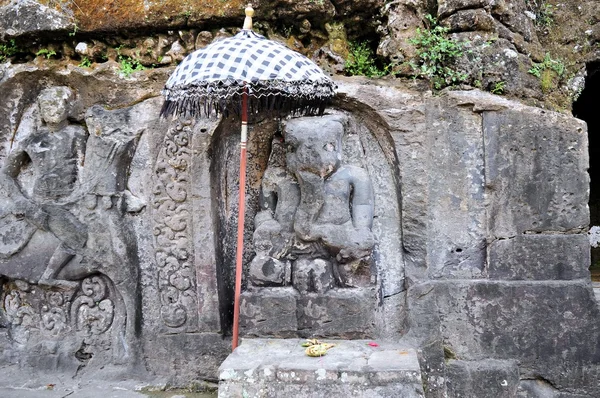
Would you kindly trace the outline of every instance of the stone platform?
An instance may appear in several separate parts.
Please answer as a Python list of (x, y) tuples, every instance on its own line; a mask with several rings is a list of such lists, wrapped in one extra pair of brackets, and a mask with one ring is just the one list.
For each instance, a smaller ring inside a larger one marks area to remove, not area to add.
[(218, 398), (241, 397), (255, 398), (262, 397), (301, 397), (308, 398), (329, 397), (333, 398), (366, 397), (374, 398), (383, 397), (424, 398), (420, 368), (416, 351), (391, 344), (381, 343), (376, 347), (369, 346), (369, 340), (321, 340), (335, 345), (325, 356), (316, 358), (307, 356), (301, 344), (304, 340), (296, 339), (243, 339), (241, 345), (221, 364)]

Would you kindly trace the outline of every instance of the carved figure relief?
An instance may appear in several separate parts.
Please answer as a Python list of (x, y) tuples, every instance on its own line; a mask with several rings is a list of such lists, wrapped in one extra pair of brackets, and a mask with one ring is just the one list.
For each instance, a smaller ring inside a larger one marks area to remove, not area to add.
[[(127, 189), (128, 168), (144, 128), (133, 124), (130, 116), (131, 108), (109, 111), (100, 106), (93, 106), (85, 113), (85, 126), (74, 124), (68, 119), (76, 95), (67, 87), (52, 87), (41, 92), (36, 105), (30, 108), (19, 129), (17, 143), (6, 159), (0, 175), (2, 190), (0, 201), (8, 204), (0, 216), (0, 229), (11, 232), (0, 244), (3, 263), (0, 271), (18, 284), (4, 296), (4, 310), (15, 333), (20, 333), (18, 327), (26, 317), (35, 319), (27, 331), (58, 338), (72, 332), (83, 336), (86, 346), (100, 344), (104, 349), (112, 346), (116, 362), (129, 362), (137, 356), (140, 300), (137, 251), (133, 232), (124, 217), (127, 212), (139, 212), (145, 205)], [(29, 304), (21, 305), (26, 295)], [(22, 333), (21, 342), (29, 338)]]
[(250, 261), (246, 290), (241, 294), (240, 321), (242, 333), (251, 336), (301, 337), (318, 336), (342, 338), (370, 338), (374, 336), (379, 288), (381, 284), (378, 260), (381, 256), (373, 230), (375, 223), (375, 209), (374, 181), (365, 162), (365, 153), (370, 143), (363, 137), (370, 132), (345, 113), (337, 112), (326, 116), (293, 118), (283, 122), (282, 134), (273, 138), (268, 164), (263, 175), (259, 200), (260, 210), (256, 213), (253, 240), (256, 256)]
[[(67, 119), (69, 109), (74, 98), (73, 92), (68, 87), (54, 87), (42, 91), (38, 98), (38, 108), (41, 124), (24, 133), (24, 137), (9, 155), (1, 174), (4, 189), (9, 202), (7, 209), (18, 220), (25, 220), (29, 225), (20, 227), (18, 249), (28, 242), (36, 228), (45, 231), (50, 231), (60, 242), (39, 281), (51, 285), (63, 283), (54, 278), (59, 269), (74, 256), (75, 252), (83, 247), (87, 240), (86, 228), (71, 211), (74, 202), (71, 196), (75, 191), (79, 166), (83, 158), (86, 136), (85, 130), (80, 126), (71, 125)], [(32, 165), (34, 177), (32, 195), (27, 197), (17, 179), (24, 166), (29, 163)]]
[(372, 285), (375, 281), (370, 269), (370, 257), (375, 241), (371, 228), (373, 220), (374, 203), (372, 186), (368, 173), (360, 166), (349, 164), (343, 158), (342, 140), (347, 119), (344, 115), (331, 115), (313, 120), (306, 118), (293, 119), (285, 123), (284, 137), (276, 137), (273, 142), (271, 156), (262, 182), (261, 211), (256, 215), (253, 242), (257, 254), (250, 266), (250, 282), (255, 286), (279, 286), (292, 285), (299, 293), (324, 293), (333, 288), (355, 287)]

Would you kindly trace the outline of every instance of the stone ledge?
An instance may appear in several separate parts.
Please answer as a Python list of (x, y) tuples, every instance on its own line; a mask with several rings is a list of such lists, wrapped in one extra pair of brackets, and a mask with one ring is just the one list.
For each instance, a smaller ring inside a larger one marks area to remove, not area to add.
[(221, 398), (238, 396), (261, 397), (299, 396), (308, 397), (326, 396), (333, 397), (366, 396), (387, 396), (424, 397), (419, 364), (415, 350), (384, 343), (377, 347), (368, 346), (368, 340), (326, 340), (337, 345), (324, 356), (316, 359), (305, 355), (301, 339), (244, 339), (239, 347), (224, 361), (219, 370), (220, 375), (219, 394)]

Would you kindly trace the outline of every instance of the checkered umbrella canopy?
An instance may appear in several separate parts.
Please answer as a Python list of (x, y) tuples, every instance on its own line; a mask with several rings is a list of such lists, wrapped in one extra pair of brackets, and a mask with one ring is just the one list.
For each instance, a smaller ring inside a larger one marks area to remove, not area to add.
[(309, 114), (322, 113), (326, 103), (334, 94), (335, 85), (313, 61), (277, 42), (269, 40), (251, 30), (245, 29), (233, 37), (218, 41), (202, 49), (189, 54), (176, 69), (167, 82), (163, 92), (165, 100), (161, 115), (179, 114), (195, 116), (201, 114), (239, 112), (242, 93), (246, 89), (249, 101), (250, 113), (266, 110), (289, 111)]

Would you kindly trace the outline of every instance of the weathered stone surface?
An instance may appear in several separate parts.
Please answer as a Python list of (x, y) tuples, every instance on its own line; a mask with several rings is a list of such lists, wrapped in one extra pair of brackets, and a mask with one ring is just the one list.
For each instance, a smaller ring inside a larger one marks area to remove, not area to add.
[(518, 361), (521, 377), (527, 378), (536, 375), (548, 380), (557, 388), (577, 392), (598, 393), (599, 357), (597, 342), (600, 337), (600, 313), (589, 281), (511, 282), (458, 282), (435, 283), (436, 300), (439, 310), (444, 344), (448, 345), (460, 360), (482, 360), (489, 358)]
[(298, 294), (292, 287), (286, 288), (262, 288), (259, 292), (247, 291), (242, 293), (240, 301), (240, 328), (242, 335), (251, 336), (265, 336), (290, 337), (294, 336), (298, 329), (298, 323), (296, 314), (297, 308), (297, 298)]
[[(287, 121), (283, 130), (286, 149), (284, 160), (281, 145), (274, 143), (270, 158), (270, 163), (265, 172), (261, 195), (261, 211), (257, 216), (257, 225), (254, 235), (256, 252), (261, 253), (265, 245), (272, 257), (292, 261), (292, 284), (303, 292), (325, 291), (334, 285), (334, 272), (336, 276), (335, 285), (341, 287), (349, 285), (349, 281), (339, 278), (344, 274), (336, 269), (350, 262), (357, 268), (361, 266), (367, 268), (375, 241), (372, 231), (374, 207), (373, 190), (370, 177), (362, 166), (363, 159), (342, 158), (343, 152), (352, 150), (342, 145), (348, 134), (348, 117), (342, 114), (312, 118), (298, 118)], [(316, 259), (325, 261), (312, 263)], [(371, 282), (367, 276), (367, 283)]]
[(586, 126), (583, 122), (561, 115), (531, 108), (525, 113), (519, 110), (505, 110), (497, 112), (484, 112), (483, 117), (486, 167), (485, 172), (485, 184), (490, 193), (489, 216), (489, 235), (493, 237), (510, 237), (527, 232), (566, 231), (583, 228), (589, 223), (589, 208), (583, 204), (587, 203), (589, 179), (587, 172), (588, 163)]
[(488, 274), (491, 279), (511, 280), (515, 279), (552, 280), (567, 280), (585, 278), (589, 278), (590, 251), (587, 236), (582, 234), (568, 235), (539, 235), (518, 235), (514, 238), (499, 240), (490, 243), (488, 247)]
[(407, 291), (407, 334), (402, 337), (409, 344), (421, 347), (419, 358), (425, 390), (428, 397), (442, 398), (446, 395), (445, 374), (446, 370), (443, 343), (443, 338), (440, 327), (440, 317), (436, 300), (435, 284), (430, 282), (412, 284)]
[(245, 339), (239, 347), (223, 363), (220, 368), (219, 397), (236, 397), (244, 394), (255, 397), (286, 397), (290, 396), (319, 397), (325, 395), (333, 397), (357, 397), (366, 396), (381, 397), (398, 396), (410, 398), (424, 396), (421, 382), (419, 365), (415, 351), (390, 344), (382, 344), (377, 347), (370, 347), (365, 340), (348, 341), (344, 340), (331, 341), (336, 345), (321, 358), (313, 358), (306, 356), (300, 340)]
[(455, 13), (460, 10), (469, 9), (483, 8), (488, 5), (486, 0), (442, 0), (438, 2), (438, 15), (442, 18)]
[[(401, 183), (415, 188), (402, 192), (401, 218), (393, 212), (380, 210), (375, 221), (375, 225), (383, 219), (397, 227), (379, 235), (379, 240), (387, 239), (386, 246), (391, 247), (386, 256), (393, 255), (386, 261), (387, 267), (393, 267), (393, 275), (402, 275), (405, 271), (408, 278), (415, 278), (426, 272), (425, 263), (427, 239), (423, 233), (427, 227), (428, 163), (430, 137), (427, 133), (424, 100), (420, 93), (408, 90), (398, 90), (392, 87), (370, 85), (359, 78), (339, 80), (337, 105), (359, 116), (381, 144), (386, 158), (393, 166), (390, 171), (396, 178), (397, 190)], [(383, 295), (387, 296), (405, 290), (403, 277), (392, 278), (387, 283), (391, 283)], [(378, 201), (396, 199), (399, 191), (389, 191), (390, 182), (380, 184), (389, 187), (383, 194), (377, 195)], [(398, 239), (393, 238), (398, 234), (398, 224), (402, 224), (402, 250), (397, 250)], [(382, 109), (381, 113), (373, 112), (373, 109)], [(369, 107), (362, 106), (366, 102), (370, 103)], [(406, 262), (406, 270), (400, 267)], [(397, 252), (404, 252), (401, 257)]]
[[(231, 343), (220, 334), (214, 333), (191, 333), (189, 334), (167, 334), (151, 336), (144, 342), (145, 352), (152, 354), (147, 356), (148, 367), (155, 375), (169, 375), (171, 385), (189, 386), (201, 380), (215, 380), (219, 367), (231, 350)], [(172, 368), (177, 368), (178, 372), (172, 372)]]
[(562, 392), (553, 387), (550, 383), (542, 379), (527, 379), (520, 382), (516, 397), (519, 398), (586, 398), (591, 395), (566, 392)]
[(312, 293), (325, 293), (335, 286), (334, 282), (332, 266), (331, 262), (321, 259), (312, 260), (304, 259), (300, 259), (295, 262), (292, 277), (294, 282), (294, 286), (301, 294)]
[[(252, 298), (260, 296), (263, 286), (290, 285), (300, 293), (298, 297), (298, 335), (303, 336), (313, 333), (324, 336), (357, 337), (373, 336), (375, 321), (391, 329), (401, 327), (400, 317), (393, 308), (387, 306), (381, 313), (374, 312), (376, 301), (373, 287), (380, 285), (385, 299), (404, 291), (404, 269), (400, 251), (400, 219), (398, 198), (391, 167), (383, 160), (382, 164), (366, 162), (368, 155), (382, 159), (381, 148), (370, 139), (372, 133), (354, 118), (343, 112), (332, 112), (320, 118), (293, 118), (283, 124), (283, 137), (273, 137), (267, 166), (262, 177), (259, 201), (260, 211), (256, 214), (253, 241), (256, 255), (250, 264), (249, 280)], [(265, 294), (271, 294), (272, 290), (265, 290)]]
[[(35, 284), (48, 268), (48, 262), (69, 231), (50, 219), (50, 231), (64, 231), (54, 233), (38, 228), (25, 247), (11, 241), (0, 266), (2, 276), (2, 330), (8, 330), (8, 340), (2, 343), (2, 360), (7, 364), (17, 362), (65, 375), (83, 377), (87, 371), (93, 373), (102, 368), (116, 374), (127, 369), (143, 378), (143, 368), (169, 373), (172, 366), (187, 367), (186, 363), (197, 360), (196, 354), (206, 353), (203, 363), (189, 372), (180, 370), (182, 384), (200, 378), (215, 378), (220, 353), (227, 352), (220, 333), (216, 270), (213, 252), (206, 249), (196, 256), (183, 245), (177, 246), (177, 261), (184, 259), (182, 268), (173, 273), (171, 261), (160, 276), (155, 261), (153, 218), (148, 212), (157, 186), (152, 180), (154, 170), (152, 162), (163, 156), (166, 173), (192, 166), (195, 170), (209, 170), (200, 156), (187, 163), (182, 162), (186, 150), (202, 148), (202, 140), (185, 143), (185, 132), (165, 133), (169, 129), (158, 118), (161, 102), (160, 97), (144, 101), (144, 97), (155, 95), (164, 78), (160, 71), (153, 71), (135, 81), (121, 80), (107, 68), (92, 73), (68, 67), (61, 76), (45, 70), (16, 66), (3, 75), (2, 90), (11, 93), (12, 103), (1, 102), (0, 122), (2, 126), (0, 158), (4, 167), (10, 163), (6, 154), (20, 152), (27, 137), (43, 131), (50, 123), (61, 122), (60, 112), (46, 112), (46, 124), (41, 125), (33, 105), (43, 88), (68, 80), (77, 87), (69, 116), (68, 129), (78, 128), (84, 132), (85, 164), (70, 154), (69, 140), (64, 140), (65, 147), (39, 147), (48, 160), (53, 152), (52, 162), (34, 174), (32, 163), (24, 164), (16, 178), (24, 194), (42, 204), (67, 209), (87, 228), (87, 245), (72, 258), (65, 256), (48, 275), (60, 280), (60, 290)], [(160, 341), (162, 327), (161, 301), (177, 298), (165, 283), (182, 292), (180, 303), (188, 304), (187, 328), (195, 332), (213, 332), (216, 340), (202, 339), (190, 344), (183, 336), (164, 353), (145, 345), (149, 341)], [(202, 188), (206, 186), (187, 188), (188, 198), (194, 198), (196, 226), (213, 220), (210, 206), (212, 199)], [(167, 221), (174, 231), (182, 232), (181, 223), (192, 223), (192, 212), (178, 213)], [(211, 231), (209, 226), (188, 237), (204, 247), (210, 247), (210, 241), (203, 234)], [(181, 198), (181, 192), (168, 185), (169, 198)], [(26, 347), (27, 354), (17, 354), (14, 344)], [(192, 126), (199, 131), (211, 127), (198, 122)], [(169, 367), (160, 365), (167, 356), (173, 353)], [(66, 163), (61, 172), (53, 172), (62, 159)], [(18, 222), (12, 214), (2, 219), (8, 223)], [(60, 104), (40, 99), (58, 110)], [(143, 364), (140, 353), (143, 345), (146, 351)], [(95, 102), (113, 108), (109, 112)], [(14, 136), (14, 146), (5, 145)], [(66, 181), (61, 186), (56, 174)], [(40, 356), (48, 359), (43, 362), (34, 359)], [(188, 357), (177, 354), (183, 351), (190, 353)], [(2, 205), (2, 212), (13, 210)], [(170, 150), (159, 153), (172, 143)], [(50, 217), (58, 217), (61, 213), (54, 212)], [(24, 262), (23, 266), (15, 267), (16, 262)], [(144, 328), (144, 342), (139, 338)], [(86, 237), (85, 229), (79, 236)]]
[(253, 285), (262, 287), (267, 286), (281, 286), (289, 283), (289, 275), (291, 275), (291, 264), (288, 262), (283, 262), (275, 258), (270, 257), (263, 254), (257, 254), (250, 265), (249, 279)]
[(366, 338), (373, 337), (375, 333), (375, 316), (374, 308), (376, 308), (375, 292), (373, 288), (356, 288), (352, 289), (334, 289), (323, 295), (308, 294), (298, 297), (297, 304), (298, 327), (301, 334), (306, 337), (314, 336), (334, 336), (342, 338)]
[(385, 33), (379, 43), (377, 53), (380, 55), (390, 59), (392, 63), (398, 65), (415, 56), (415, 50), (414, 45), (408, 40), (414, 37), (418, 28), (422, 28), (423, 19), (419, 16), (426, 13), (428, 6), (427, 1), (423, 0), (402, 0), (388, 3), (382, 8), (382, 14), (387, 17), (387, 24), (380, 29)]
[[(587, 252), (584, 241), (586, 188), (586, 168), (584, 132), (572, 118), (530, 108), (488, 93), (455, 91), (433, 98), (416, 83), (411, 90), (391, 80), (375, 84), (358, 79), (343, 79), (333, 113), (348, 115), (349, 132), (342, 157), (362, 162), (373, 186), (373, 234), (376, 238), (368, 278), (352, 273), (351, 284), (367, 284), (369, 288), (332, 289), (324, 293), (308, 293), (301, 300), (287, 269), (277, 276), (279, 295), (247, 280), (249, 290), (243, 294), (242, 315), (252, 312), (256, 323), (246, 323), (242, 332), (254, 335), (331, 335), (388, 337), (416, 349), (428, 398), (474, 389), (506, 379), (512, 389), (515, 374), (493, 361), (519, 362), (519, 374), (526, 379), (546, 379), (555, 387), (557, 396), (599, 395), (598, 307), (587, 279)], [(103, 261), (71, 261), (55, 276), (76, 285), (53, 289), (36, 284), (62, 240), (46, 230), (45, 247), (34, 233), (25, 247), (8, 235), (1, 253), (0, 355), (3, 363), (34, 365), (80, 377), (119, 361), (132, 366), (127, 321), (137, 317), (142, 364), (151, 372), (172, 376), (173, 383), (187, 383), (197, 378), (215, 378), (218, 362), (228, 353), (231, 316), (233, 261), (237, 195), (238, 124), (234, 119), (203, 121), (157, 119), (161, 98), (155, 97), (166, 76), (163, 70), (145, 71), (126, 79), (107, 69), (92, 71), (71, 67), (57, 73), (28, 65), (2, 66), (0, 89), (8, 95), (0, 104), (0, 162), (4, 165), (30, 131), (40, 130), (32, 107), (43, 89), (71, 82), (76, 95), (67, 121), (85, 131), (87, 153), (82, 168), (64, 170), (64, 176), (76, 175), (75, 186), (85, 181), (85, 198), (73, 202), (68, 210), (87, 226), (88, 239)], [(391, 368), (374, 373), (358, 369), (368, 360), (360, 356), (341, 359), (346, 369), (293, 373), (294, 359), (262, 378), (288, 383), (292, 395), (311, 394), (299, 381), (325, 382), (320, 392), (352, 394), (367, 382), (387, 383), (367, 391), (373, 396), (409, 396), (415, 392), (391, 386), (403, 376)], [(278, 123), (268, 119), (256, 123), (250, 134), (246, 242), (251, 242), (264, 172), (268, 167)], [(28, 232), (2, 198), (1, 211), (10, 213), (0, 221), (0, 230), (27, 236)], [(528, 212), (541, 200), (538, 195), (566, 195), (565, 210)], [(25, 164), (16, 179), (24, 196), (31, 198), (38, 173)], [(533, 155), (528, 144), (550, 131), (552, 142), (542, 148), (547, 155)], [(5, 265), (24, 255), (37, 264), (17, 268)], [(444, 363), (444, 344), (461, 362)], [(543, 221), (545, 227), (536, 230), (526, 226), (528, 217)], [(383, 355), (370, 361), (383, 366), (394, 362)], [(93, 179), (89, 173), (106, 166), (107, 172)], [(251, 264), (253, 253), (245, 252), (245, 266)], [(448, 253), (447, 247), (460, 247), (463, 252)], [(340, 268), (350, 276), (353, 267)]]
[[(65, 98), (72, 100), (73, 95), (66, 88), (54, 87), (42, 91), (39, 98), (40, 130), (23, 132), (18, 145), (6, 159), (3, 176), (15, 179), (24, 171), (14, 160), (27, 153), (35, 168), (42, 168), (35, 175), (33, 193), (8, 190), (9, 197), (22, 196), (34, 206), (25, 212), (25, 220), (31, 223), (52, 242), (51, 234), (59, 243), (47, 255), (42, 274), (35, 277), (36, 289), (23, 282), (13, 285), (3, 298), (13, 315), (8, 328), (21, 335), (21, 318), (26, 315), (33, 324), (40, 322), (40, 326), (22, 335), (22, 344), (28, 345), (34, 353), (39, 339), (49, 342), (53, 353), (67, 358), (55, 364), (57, 370), (69, 359), (92, 368), (99, 368), (108, 362), (135, 367), (140, 359), (140, 284), (136, 242), (132, 238), (131, 226), (125, 219), (125, 214), (138, 212), (145, 206), (127, 188), (127, 171), (138, 141), (147, 121), (143, 116), (152, 103), (111, 111), (95, 106), (86, 111), (86, 125), (92, 134), (88, 137), (81, 126), (71, 126), (66, 120)], [(14, 278), (8, 270), (22, 267), (19, 263), (28, 261), (26, 249), (4, 262), (5, 275)], [(42, 210), (45, 219), (38, 221), (36, 207)], [(79, 164), (83, 151), (85, 146), (85, 167)], [(52, 139), (62, 139), (62, 146), (53, 145)], [(80, 137), (67, 134), (74, 129)], [(136, 125), (128, 124), (128, 120), (136, 120)], [(97, 170), (103, 170), (105, 174), (95, 175)], [(23, 312), (27, 306), (34, 309)], [(53, 287), (66, 291), (54, 291)]]
[(25, 34), (31, 35), (36, 34), (41, 34), (53, 32), (63, 32), (72, 30), (75, 26), (74, 20), (68, 16), (33, 0), (12, 0), (10, 3), (0, 6), (0, 39), (4, 40), (8, 38)]
[(218, 295), (219, 273), (217, 266), (217, 254), (215, 249), (215, 241), (216, 237), (213, 228), (217, 207), (214, 203), (210, 181), (210, 168), (211, 160), (209, 151), (212, 135), (218, 125), (218, 120), (210, 119), (196, 120), (193, 126), (191, 148), (196, 155), (191, 158), (190, 174), (197, 183), (192, 183), (188, 189), (192, 199), (192, 218), (193, 246), (202, 250), (194, 250), (194, 267), (197, 275), (196, 279), (198, 306), (198, 329), (204, 332), (218, 333), (223, 330), (223, 320), (221, 314), (223, 306), (223, 299)]
[[(50, 234), (45, 234), (40, 232), (25, 220), (17, 220), (13, 214), (0, 218), (0, 222), (5, 223), (7, 234), (3, 236), (2, 248), (8, 255), (1, 259), (8, 260), (13, 254), (20, 253), (26, 261), (26, 265), (15, 267), (15, 262), (3, 261), (0, 265), (0, 274), (5, 275), (9, 275), (14, 278), (32, 283), (38, 282), (48, 264), (49, 258), (59, 245), (60, 241), (54, 236)], [(13, 242), (17, 241), (18, 245), (11, 244), (7, 245), (5, 239), (9, 239)]]
[[(523, 52), (538, 54), (534, 48), (523, 48), (522, 41), (517, 40), (513, 34), (500, 30), (500, 34), (496, 33), (479, 31), (471, 33), (456, 33), (452, 36), (464, 41), (464, 53), (459, 62), (461, 71), (467, 75), (474, 85), (488, 91), (496, 90), (499, 85), (503, 87), (501, 91), (505, 93), (512, 93), (522, 98), (527, 97), (541, 98), (540, 84), (539, 79), (527, 72), (532, 62)], [(494, 64), (493, 68), (486, 66)]]
[(306, 337), (315, 336), (332, 336), (352, 338), (364, 338), (373, 336), (375, 332), (375, 318), (374, 309), (376, 305), (374, 290), (362, 288), (352, 289), (333, 289), (324, 294), (301, 294), (291, 287), (265, 288), (243, 292), (241, 296), (240, 323), (240, 329), (243, 335), (250, 336), (270, 336), (283, 337), (302, 336)]
[(515, 2), (499, 1), (493, 3), (491, 6), (491, 11), (492, 15), (512, 32), (520, 35), (528, 42), (537, 41), (533, 20), (526, 15), (527, 6), (526, 2)]
[(472, 31), (493, 31), (495, 27), (495, 22), (492, 16), (482, 9), (476, 9), (474, 10), (467, 10), (459, 11), (453, 14), (443, 22), (449, 26), (451, 32)]
[(557, 394), (557, 390), (548, 383), (542, 380), (522, 380), (519, 384), (517, 397), (522, 398), (555, 398)]
[(467, 397), (484, 397), (515, 398), (519, 385), (519, 370), (516, 362), (491, 360), (469, 362), (469, 361), (452, 360), (447, 363), (448, 393), (448, 397), (452, 398)]
[(427, 118), (432, 134), (430, 166), (444, 170), (444, 175), (430, 174), (429, 184), (428, 205), (429, 221), (427, 241), (429, 247), (436, 247), (436, 250), (429, 251), (427, 258), (430, 278), (477, 278), (482, 275), (485, 259), (486, 212), (484, 198), (484, 167), (485, 163), (483, 138), (481, 130), (481, 116), (469, 110), (451, 108), (445, 98), (438, 101), (432, 101), (427, 109)]

